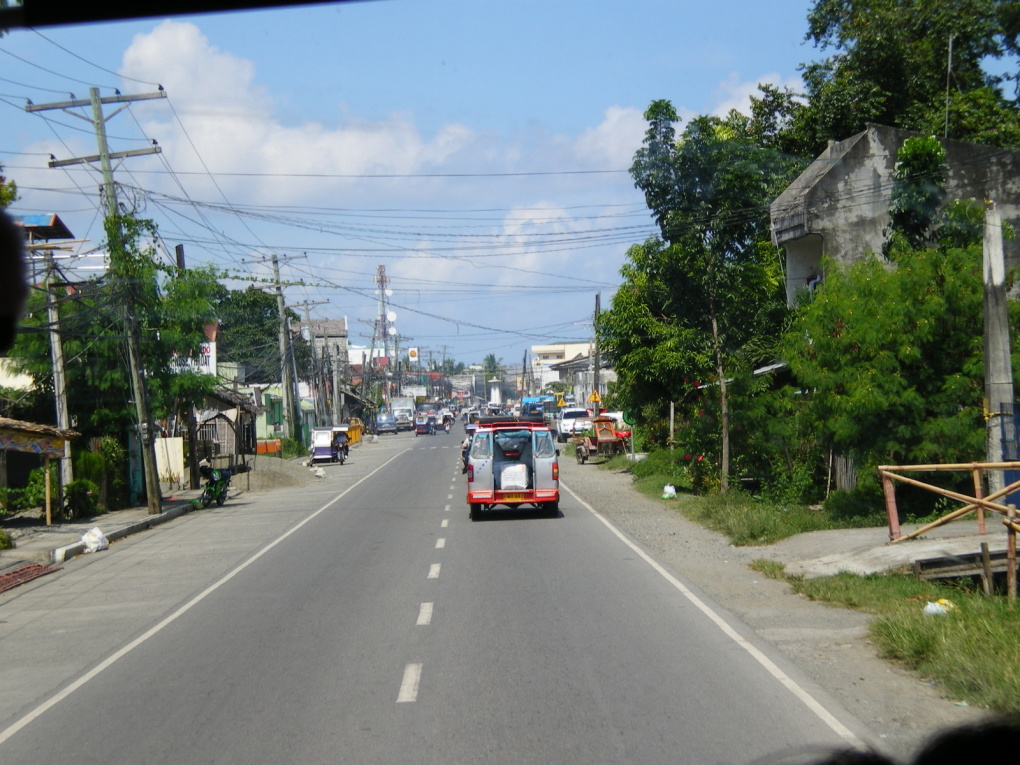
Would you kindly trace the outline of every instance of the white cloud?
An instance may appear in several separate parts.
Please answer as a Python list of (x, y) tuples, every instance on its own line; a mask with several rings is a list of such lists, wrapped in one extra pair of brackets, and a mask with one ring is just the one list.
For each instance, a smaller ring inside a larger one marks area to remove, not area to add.
[[(234, 205), (292, 205), (296, 208), (426, 208), (502, 210), (499, 221), (481, 216), (477, 224), (461, 219), (439, 234), (443, 222), (411, 218), (407, 224), (384, 219), (368, 223), (355, 221), (346, 232), (332, 231), (317, 241), (330, 248), (379, 249), (408, 246), (407, 257), (386, 259), (388, 272), (402, 292), (393, 301), (445, 316), (481, 304), (484, 314), (497, 308), (483, 290), (456, 301), (464, 306), (436, 302), (434, 294), (445, 283), (470, 282), (504, 286), (532, 282), (570, 286), (572, 282), (530, 272), (593, 276), (600, 271), (613, 281), (622, 246), (594, 249), (586, 242), (587, 231), (613, 224), (599, 223), (599, 206), (637, 198), (628, 175), (575, 175), (506, 179), (497, 173), (537, 170), (627, 170), (646, 128), (641, 110), (615, 105), (604, 110), (600, 123), (574, 136), (531, 129), (510, 134), (474, 131), (469, 125), (450, 122), (424, 136), (411, 113), (396, 111), (381, 119), (367, 120), (348, 110), (336, 124), (285, 119), (279, 107), (260, 84), (254, 63), (216, 49), (194, 24), (170, 20), (134, 40), (124, 57), (123, 75), (165, 85), (173, 110), (163, 101), (141, 102), (136, 106), (146, 134), (159, 140), (166, 161), (175, 171), (199, 173), (181, 177), (191, 199), (222, 203), (221, 193)], [(239, 240), (293, 248), (314, 247), (319, 233), (309, 228), (272, 231), (260, 239), (227, 219), (221, 227), (235, 230)], [(350, 254), (314, 255), (309, 256), (309, 269), (324, 281), (335, 273), (365, 273), (376, 261)], [(181, 192), (168, 177), (146, 176), (147, 185), (177, 196)], [(360, 180), (352, 175), (433, 175), (429, 177)], [(565, 234), (562, 244), (536, 244), (540, 234)], [(442, 175), (494, 173), (489, 178), (442, 177)], [(217, 175), (216, 186), (201, 174), (207, 169)], [(583, 209), (570, 209), (581, 200), (592, 201)], [(417, 228), (419, 239), (407, 236)]]
[(442, 163), (475, 140), (473, 132), (461, 125), (446, 125), (427, 141), (415, 126), (411, 115), (395, 113), (380, 121), (370, 122), (352, 116), (334, 127), (310, 121), (286, 126), (273, 112), (271, 99), (257, 82), (254, 64), (216, 49), (193, 23), (166, 21), (147, 34), (136, 36), (124, 57), (123, 75), (148, 81), (161, 81), (183, 126), (183, 130), (163, 103), (151, 101), (144, 110), (146, 132), (158, 139), (170, 164), (178, 171), (201, 171), (206, 167), (214, 173), (258, 173), (274, 177), (219, 180), (219, 186), (230, 196), (241, 193), (250, 201), (298, 204), (351, 187), (352, 180), (333, 179), (311, 182), (306, 178), (286, 178), (280, 176), (322, 175), (411, 174)]
[(646, 128), (643, 112), (637, 108), (613, 106), (605, 110), (603, 121), (598, 125), (583, 132), (578, 138), (575, 144), (575, 152), (579, 158), (594, 167), (599, 167), (601, 162), (605, 169), (629, 168), (635, 151), (640, 147)]
[(740, 79), (736, 73), (731, 73), (727, 79), (720, 83), (716, 90), (717, 103), (711, 113), (716, 116), (725, 117), (732, 109), (746, 115), (750, 115), (750, 96), (758, 94), (758, 83), (771, 85), (781, 88), (789, 87), (795, 92), (803, 91), (803, 82), (799, 77), (783, 78), (778, 73), (770, 73), (749, 81)]

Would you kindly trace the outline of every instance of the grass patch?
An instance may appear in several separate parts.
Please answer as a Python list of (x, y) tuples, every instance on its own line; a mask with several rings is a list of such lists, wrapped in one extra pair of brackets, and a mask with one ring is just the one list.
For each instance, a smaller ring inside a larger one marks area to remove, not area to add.
[[(633, 462), (621, 456), (606, 461), (599, 467), (616, 470), (627, 470), (633, 474), (633, 487), (644, 496), (673, 505), (687, 518), (723, 534), (736, 546), (754, 546), (771, 544), (788, 537), (811, 531), (883, 525), (884, 515), (877, 513), (867, 518), (848, 512), (839, 504), (830, 509), (823, 507), (772, 501), (753, 496), (739, 489), (732, 489), (725, 494), (698, 495), (692, 492), (691, 468), (668, 458), (670, 453), (660, 451), (639, 462)], [(678, 499), (662, 500), (662, 489), (670, 483), (677, 489)]]
[[(811, 599), (875, 615), (868, 628), (881, 656), (898, 662), (940, 685), (945, 695), (1010, 716), (1020, 716), (1020, 618), (1020, 604), (956, 587), (918, 580), (909, 575), (895, 574), (860, 576), (848, 573), (812, 579), (787, 576), (782, 563), (762, 559), (751, 562), (751, 568), (766, 577), (787, 581), (795, 591)], [(673, 507), (688, 518), (723, 533), (736, 545), (766, 544), (807, 531), (881, 525), (884, 517), (871, 511), (870, 501), (848, 509), (838, 502), (825, 509), (764, 501), (733, 490), (724, 495), (697, 496), (685, 492), (673, 500), (661, 500), (663, 486), (671, 482), (679, 492), (690, 491), (681, 474), (656, 469), (653, 464), (633, 463), (634, 488), (642, 494)], [(944, 597), (956, 605), (945, 615), (925, 615), (925, 605)]]
[(724, 534), (736, 545), (741, 546), (770, 544), (790, 536), (811, 531), (834, 528), (834, 522), (822, 511), (796, 505), (779, 505), (760, 501), (738, 491), (731, 491), (723, 495), (713, 495), (702, 497), (685, 497), (680, 509), (686, 517)]
[[(1015, 640), (1020, 631), (1020, 604), (955, 587), (916, 580), (912, 576), (895, 574), (862, 576), (845, 573), (834, 576), (807, 580), (788, 579), (795, 590), (812, 599), (875, 614), (868, 630), (883, 657), (895, 660), (942, 686), (946, 695), (988, 708), (1000, 714), (1020, 716), (1020, 641)], [(945, 615), (925, 615), (925, 603), (947, 597), (955, 606)]]
[(764, 559), (757, 559), (748, 564), (751, 569), (761, 574), (767, 578), (777, 580), (790, 580), (785, 571), (785, 565), (781, 562)]

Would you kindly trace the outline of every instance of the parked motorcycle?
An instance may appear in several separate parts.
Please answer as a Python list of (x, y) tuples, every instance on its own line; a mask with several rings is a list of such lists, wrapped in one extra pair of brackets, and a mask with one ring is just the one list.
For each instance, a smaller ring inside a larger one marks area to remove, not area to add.
[(219, 506), (223, 505), (227, 498), (230, 484), (231, 473), (230, 469), (215, 469), (207, 465), (199, 465), (199, 473), (207, 481), (201, 496), (200, 501), (203, 508), (207, 508), (214, 502)]

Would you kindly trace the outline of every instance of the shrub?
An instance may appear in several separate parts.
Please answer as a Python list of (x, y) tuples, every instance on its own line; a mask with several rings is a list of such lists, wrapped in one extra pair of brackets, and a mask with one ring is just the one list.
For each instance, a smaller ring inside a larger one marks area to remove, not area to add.
[[(45, 470), (40, 467), (31, 471), (29, 475), (29, 481), (21, 496), (20, 509), (45, 508), (46, 496)], [(59, 465), (54, 461), (50, 466), (51, 490), (55, 490), (59, 485)]]
[(16, 489), (12, 489), (5, 487), (0, 487), (0, 516), (16, 512), (19, 508), (18, 504), (20, 500), (22, 492)]
[(884, 500), (881, 494), (877, 494), (869, 487), (859, 487), (853, 490), (837, 490), (831, 493), (822, 504), (825, 510), (839, 525), (847, 527), (861, 527), (880, 526), (886, 524), (886, 517), (884, 509)]
[(65, 519), (70, 520), (89, 518), (100, 513), (99, 493), (97, 485), (91, 481), (86, 479), (74, 480), (65, 487), (63, 510)]
[(670, 483), (678, 489), (692, 490), (691, 479), (681, 452), (667, 449), (659, 449), (648, 453), (647, 457), (643, 460), (633, 463), (632, 472), (636, 479), (649, 478), (655, 476), (659, 477), (663, 483)]
[(91, 481), (101, 487), (106, 478), (106, 460), (101, 452), (87, 451), (75, 451), (73, 457), (73, 472), (76, 479), (83, 479)]
[(283, 438), (281, 445), (281, 456), (285, 459), (289, 459), (299, 457), (306, 457), (308, 454), (308, 448), (304, 446), (301, 442), (296, 439), (290, 438)]
[(0, 549), (11, 549), (15, 546), (11, 538), (8, 533), (4, 529), (0, 529)]
[(100, 495), (105, 498), (104, 504), (111, 509), (118, 509), (128, 506), (128, 491), (127, 468), (128, 462), (126, 449), (116, 438), (109, 436), (104, 436), (93, 445), (92, 449), (102, 456), (104, 483), (100, 483)]

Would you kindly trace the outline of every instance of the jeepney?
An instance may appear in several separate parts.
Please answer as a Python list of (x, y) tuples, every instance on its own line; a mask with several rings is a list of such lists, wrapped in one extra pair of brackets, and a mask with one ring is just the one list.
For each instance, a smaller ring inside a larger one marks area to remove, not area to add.
[(551, 431), (539, 418), (535, 420), (498, 418), (480, 418), (468, 449), (467, 466), (467, 500), (471, 520), (478, 520), (481, 513), (496, 506), (504, 506), (515, 509), (528, 504), (555, 517), (559, 511), (559, 455)]

